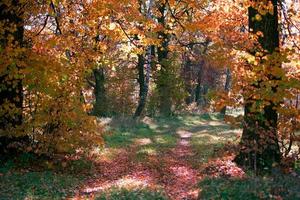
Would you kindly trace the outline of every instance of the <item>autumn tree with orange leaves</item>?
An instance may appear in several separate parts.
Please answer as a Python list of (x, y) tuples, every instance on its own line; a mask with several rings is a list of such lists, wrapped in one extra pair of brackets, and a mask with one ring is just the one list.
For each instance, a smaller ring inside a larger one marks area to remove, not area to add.
[(299, 85), (299, 15), (296, 11), (299, 7), (299, 3), (292, 1), (234, 1), (230, 4), (226, 1), (215, 1), (139, 0), (133, 1), (125, 0), (28, 1), (12, 0), (0, 2), (0, 53), (1, 57), (0, 64), (0, 111), (1, 145), (6, 145), (12, 140), (20, 140), (27, 143), (17, 147), (23, 150), (39, 153), (70, 152), (85, 146), (101, 145), (103, 129), (97, 125), (96, 117), (117, 115), (132, 116), (136, 119), (145, 115), (161, 115), (168, 116), (179, 113), (194, 102), (196, 107), (202, 112), (223, 110), (223, 116), (231, 107), (243, 107), (245, 111), (243, 123), (243, 133), (240, 144), (241, 148), (236, 160), (240, 164), (256, 169), (275, 166), (291, 154), (291, 147), (300, 141), (294, 133), (299, 126), (299, 108), (298, 103)]

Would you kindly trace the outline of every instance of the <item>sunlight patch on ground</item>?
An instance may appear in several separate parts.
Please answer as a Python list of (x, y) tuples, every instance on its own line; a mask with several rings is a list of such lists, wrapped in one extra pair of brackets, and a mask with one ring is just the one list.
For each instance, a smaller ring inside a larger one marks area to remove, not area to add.
[(134, 144), (142, 146), (145, 145), (151, 144), (152, 142), (153, 141), (149, 138), (139, 138), (134, 140)]
[(123, 188), (130, 189), (135, 188), (146, 187), (148, 184), (147, 180), (141, 180), (129, 177), (125, 177), (112, 182), (104, 183), (103, 185), (94, 187), (87, 188), (83, 191), (86, 193), (98, 192), (108, 190), (108, 189), (117, 187), (118, 188)]
[(165, 144), (169, 142), (163, 137), (161, 136), (156, 136), (154, 139), (156, 143)]
[(219, 135), (224, 134), (241, 134), (242, 133), (242, 129), (231, 129), (229, 130), (225, 130), (215, 133)]
[(191, 137), (192, 135), (192, 133), (188, 131), (184, 130), (177, 130), (176, 134), (177, 133), (180, 137), (180, 138), (185, 139), (187, 139)]
[(120, 134), (124, 136), (129, 136), (133, 134), (130, 132), (124, 132)]
[(149, 126), (150, 129), (157, 129), (158, 127), (158, 126), (154, 120), (154, 119), (148, 117), (144, 117), (142, 121), (144, 123)]
[(207, 125), (214, 126), (221, 126), (225, 124), (219, 121), (208, 121), (210, 122), (206, 123)]
[(157, 155), (157, 151), (153, 148), (149, 147), (145, 147), (141, 149), (136, 153), (148, 154), (146, 155)]
[(202, 144), (203, 142), (218, 143), (220, 139), (221, 139), (223, 138), (219, 136), (215, 136), (207, 133), (202, 133), (199, 135), (193, 137), (195, 137), (201, 139)]
[(102, 117), (104, 118), (100, 118), (99, 121), (101, 125), (107, 125), (111, 123), (112, 119), (113, 118), (107, 118), (109, 117), (106, 118)]
[(116, 156), (120, 154), (125, 152), (125, 150), (124, 149), (108, 148), (104, 148), (102, 149), (101, 149), (97, 151), (95, 151), (93, 155), (96, 157), (96, 160), (101, 161), (113, 161)]
[(82, 192), (88, 194), (108, 191), (108, 190), (117, 188), (121, 189), (122, 188), (130, 190), (135, 189), (141, 189), (149, 187), (156, 187), (154, 183), (150, 173), (146, 171), (139, 171), (132, 174), (124, 176), (116, 180), (103, 182), (102, 183), (94, 184), (91, 186), (84, 188)]

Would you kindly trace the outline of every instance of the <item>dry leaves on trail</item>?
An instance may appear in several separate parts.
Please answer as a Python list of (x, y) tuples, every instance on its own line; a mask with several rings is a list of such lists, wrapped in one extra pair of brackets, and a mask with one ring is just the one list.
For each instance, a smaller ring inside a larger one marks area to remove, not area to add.
[(140, 188), (147, 188), (153, 190), (161, 190), (171, 199), (197, 199), (198, 193), (197, 184), (199, 180), (198, 171), (192, 168), (187, 160), (188, 157), (193, 155), (189, 142), (189, 137), (179, 139), (176, 147), (167, 151), (159, 155), (150, 155), (148, 158), (148, 162), (138, 162), (134, 161), (135, 151), (136, 151), (134, 146), (126, 151), (121, 151), (113, 160), (109, 161), (100, 160), (96, 167), (97, 172), (94, 177), (87, 181), (84, 187), (79, 190), (77, 195), (72, 199), (79, 199), (84, 196), (93, 199), (95, 194), (103, 192), (113, 188), (125, 188), (129, 189)]

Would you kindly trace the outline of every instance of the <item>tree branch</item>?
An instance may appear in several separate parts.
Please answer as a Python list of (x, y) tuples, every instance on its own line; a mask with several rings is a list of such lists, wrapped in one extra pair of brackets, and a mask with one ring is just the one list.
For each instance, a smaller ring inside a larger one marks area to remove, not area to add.
[(43, 31), (47, 24), (49, 17), (49, 15), (47, 15), (42, 28), (41, 29), (36, 35), (37, 36)]

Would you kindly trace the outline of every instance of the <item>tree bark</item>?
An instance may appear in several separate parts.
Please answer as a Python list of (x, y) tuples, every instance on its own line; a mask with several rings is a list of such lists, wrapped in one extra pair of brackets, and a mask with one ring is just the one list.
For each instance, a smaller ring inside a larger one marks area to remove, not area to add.
[[(244, 126), (241, 141), (241, 149), (238, 156), (234, 160), (241, 165), (246, 165), (251, 168), (259, 170), (268, 168), (269, 169), (276, 163), (280, 163), (281, 156), (278, 143), (277, 130), (277, 120), (278, 116), (277, 111), (273, 108), (277, 105), (273, 101), (269, 101), (269, 106), (264, 106), (262, 114), (251, 109), (257, 102), (250, 98), (246, 98), (245, 101)], [(264, 52), (265, 55), (269, 55), (279, 50), (278, 8), (278, 0), (272, 0), (271, 2), (274, 9), (273, 14), (269, 13), (264, 15), (260, 15), (256, 8), (250, 7), (248, 12), (249, 16), (249, 28), (251, 33), (255, 34), (261, 32), (263, 36), (259, 36), (258, 41), (262, 49), (261, 51), (257, 46), (254, 50), (250, 51), (254, 56), (256, 52)], [(258, 89), (263, 87), (261, 84), (262, 80), (257, 80), (256, 86)], [(278, 80), (270, 74), (267, 74), (268, 80)], [(276, 94), (276, 87), (272, 88), (272, 92)], [(262, 20), (255, 20), (259, 14)]]
[(184, 55), (183, 73), (183, 77), (185, 85), (185, 88), (188, 93), (188, 95), (185, 99), (186, 104), (189, 105), (193, 102), (195, 98), (194, 95), (193, 83), (192, 74), (192, 64), (191, 59), (190, 59), (188, 54), (186, 52)]
[(105, 87), (105, 78), (104, 69), (102, 68), (96, 68), (98, 69), (94, 69), (93, 72), (95, 80), (95, 85), (94, 92), (96, 101), (95, 102), (93, 110), (93, 114), (100, 117), (102, 116), (106, 116), (107, 114), (107, 103)]
[[(227, 68), (226, 71), (226, 77), (224, 89), (226, 93), (228, 93), (230, 89), (231, 79), (231, 73), (229, 68)], [(225, 106), (221, 109), (220, 113), (221, 115), (225, 115), (226, 113), (226, 111), (227, 107)]]
[[(145, 60), (143, 56), (144, 55), (138, 55), (138, 66), (137, 64), (138, 71), (138, 75), (139, 75), (138, 79), (140, 91), (139, 92), (139, 100), (137, 108), (135, 112), (134, 117), (135, 118), (139, 117), (142, 113), (145, 107), (147, 99), (149, 87), (151, 70), (153, 62), (152, 61), (155, 52), (153, 46), (149, 46), (147, 49), (147, 58), (146, 73), (146, 77), (144, 71)], [(146, 17), (151, 20), (151, 11), (154, 1), (150, 0), (147, 8), (146, 4), (144, 13), (146, 13)], [(143, 12), (144, 11), (140, 10), (142, 14)]]
[[(171, 78), (169, 73), (169, 69), (170, 67), (168, 61), (168, 57), (169, 49), (168, 51), (169, 41), (169, 35), (163, 31), (158, 32), (158, 36), (161, 41), (161, 46), (157, 48), (157, 54), (158, 62), (161, 66), (159, 73), (157, 84), (159, 96), (159, 110), (161, 115), (163, 115), (168, 116), (172, 114), (172, 102), (171, 98), (169, 82), (168, 79)], [(166, 4), (162, 3), (159, 8), (160, 15), (161, 15), (158, 19), (158, 23), (162, 25), (164, 27), (166, 26), (165, 21), (165, 16)]]
[[(9, 144), (13, 142), (28, 142), (29, 137), (25, 136), (17, 137), (12, 129), (22, 124), (22, 115), (23, 93), (22, 80), (19, 74), (20, 67), (14, 63), (12, 63), (8, 66), (1, 66), (3, 67), (0, 72), (0, 156), (2, 160), (7, 156), (16, 153), (15, 149), (9, 149), (10, 153), (11, 154), (3, 155), (2, 154), (6, 153)], [(13, 0), (9, 8), (4, 2), (5, 1), (0, 1), (0, 24), (4, 27), (1, 27), (1, 31), (3, 31), (0, 36), (0, 50), (3, 51), (10, 45), (15, 49), (23, 47), (24, 30), (23, 25), (23, 16), (22, 3), (16, 0)]]
[[(0, 130), (4, 131), (10, 128), (16, 127), (22, 123), (22, 114), (23, 92), (22, 81), (20, 77), (19, 72), (20, 66), (18, 66), (14, 63), (12, 63), (4, 69), (1, 70), (0, 75), (0, 106), (2, 110), (0, 113)], [(5, 52), (5, 48), (9, 45), (13, 45), (14, 48), (21, 48), (23, 44), (24, 31), (23, 24), (22, 9), (22, 5), (18, 0), (13, 0), (10, 8), (3, 2), (5, 1), (0, 1), (0, 23), (3, 24), (4, 33), (0, 37), (0, 46)], [(10, 109), (5, 109), (5, 105), (10, 104)], [(12, 36), (12, 40), (8, 39)]]
[(140, 116), (144, 108), (145, 107), (148, 90), (148, 84), (145, 79), (144, 68), (145, 62), (144, 55), (139, 54), (138, 57), (138, 66), (137, 64), (138, 72), (138, 81), (140, 89), (139, 94), (139, 100), (137, 108), (134, 115), (134, 118), (136, 118)]

